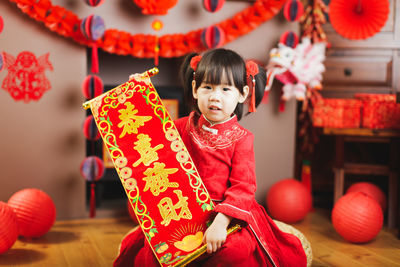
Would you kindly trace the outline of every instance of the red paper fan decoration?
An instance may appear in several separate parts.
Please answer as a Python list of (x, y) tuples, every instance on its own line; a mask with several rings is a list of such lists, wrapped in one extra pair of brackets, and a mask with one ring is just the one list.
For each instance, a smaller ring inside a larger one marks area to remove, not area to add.
[(354, 40), (366, 39), (372, 36), (381, 30), (381, 29), (385, 24), (388, 18), (389, 12), (389, 0), (331, 0), (329, 7), (329, 16), (331, 24), (337, 33), (346, 38)]

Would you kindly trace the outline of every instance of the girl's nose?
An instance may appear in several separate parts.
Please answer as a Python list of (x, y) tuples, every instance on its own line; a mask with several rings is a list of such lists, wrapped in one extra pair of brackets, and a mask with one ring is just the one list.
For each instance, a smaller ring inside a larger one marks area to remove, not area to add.
[(221, 94), (219, 90), (213, 90), (210, 95), (209, 99), (213, 101), (219, 101), (221, 98)]

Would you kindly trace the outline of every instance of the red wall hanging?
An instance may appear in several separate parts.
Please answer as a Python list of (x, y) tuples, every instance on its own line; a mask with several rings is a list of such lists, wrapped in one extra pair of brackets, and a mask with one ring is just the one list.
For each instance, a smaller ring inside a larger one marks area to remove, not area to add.
[(4, 61), (4, 67), (8, 70), (8, 74), (3, 81), (2, 88), (10, 93), (11, 96), (17, 101), (22, 100), (27, 103), (32, 100), (38, 101), (46, 91), (50, 90), (51, 85), (45, 74), (45, 70), (49, 69), (53, 71), (53, 67), (49, 60), (49, 53), (43, 55), (37, 58), (32, 52), (26, 51), (22, 51), (17, 57), (17, 58), (3, 51)]
[[(86, 39), (79, 30), (79, 24), (81, 20), (76, 14), (59, 6), (52, 5), (51, 0), (8, 0), (17, 3), (17, 7), (34, 19), (43, 22), (46, 27), (55, 32), (63, 36), (71, 38), (77, 42), (84, 45), (91, 46), (91, 41)], [(241, 36), (246, 34), (258, 27), (264, 22), (270, 19), (279, 12), (286, 0), (257, 0), (250, 6), (239, 12), (232, 17), (213, 25), (221, 27), (225, 34), (225, 44), (230, 42)], [(133, 34), (115, 29), (107, 29), (102, 39), (96, 40), (97, 46), (107, 52), (120, 55), (129, 55), (140, 58), (154, 58), (155, 54), (155, 50), (156, 36), (147, 34)], [(199, 29), (184, 33), (167, 34), (159, 37), (159, 56), (167, 58), (174, 57), (179, 57), (193, 51), (201, 52), (207, 49), (202, 43), (200, 39), (200, 35), (203, 29)]]

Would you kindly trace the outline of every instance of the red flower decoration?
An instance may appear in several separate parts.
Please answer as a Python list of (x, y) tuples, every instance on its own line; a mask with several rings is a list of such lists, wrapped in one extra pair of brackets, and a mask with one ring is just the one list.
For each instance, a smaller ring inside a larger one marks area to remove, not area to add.
[(247, 61), (246, 64), (246, 74), (248, 78), (251, 76), (254, 78), (257, 73), (258, 75), (259, 70), (258, 69), (258, 65), (253, 61)]
[(178, 0), (134, 0), (134, 3), (141, 8), (142, 8), (142, 13), (148, 15), (163, 15), (167, 14), (168, 9), (169, 9), (176, 5), (177, 1)]
[(203, 56), (198, 55), (193, 57), (192, 58), (190, 62), (190, 65), (193, 70), (196, 71), (197, 69), (198, 64), (200, 61), (202, 57)]

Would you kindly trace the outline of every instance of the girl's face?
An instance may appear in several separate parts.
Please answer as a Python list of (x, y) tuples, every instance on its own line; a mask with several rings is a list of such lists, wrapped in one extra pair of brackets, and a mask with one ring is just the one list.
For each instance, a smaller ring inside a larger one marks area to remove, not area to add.
[(193, 80), (192, 84), (193, 96), (197, 100), (197, 104), (200, 111), (210, 122), (217, 123), (225, 121), (231, 117), (238, 103), (243, 103), (246, 99), (249, 92), (248, 86), (243, 87), (243, 94), (233, 85), (228, 85), (228, 81), (225, 76), (222, 79), (222, 84), (211, 84), (204, 80), (196, 90), (196, 82)]

